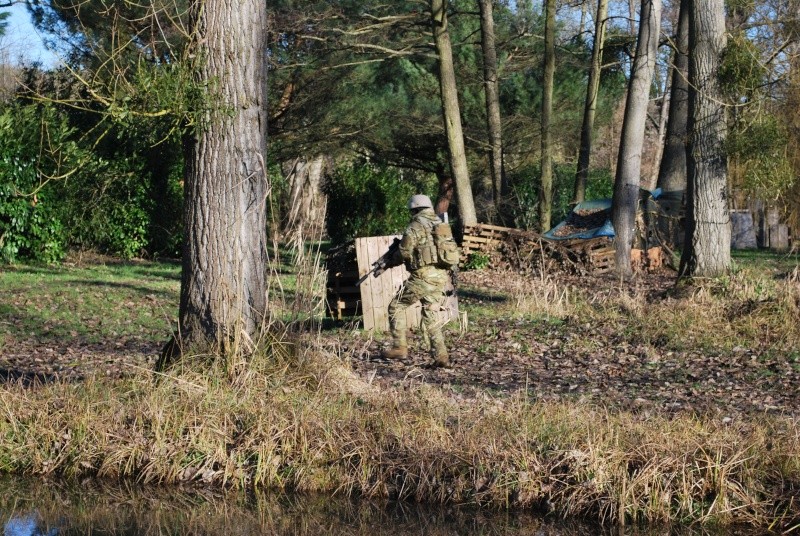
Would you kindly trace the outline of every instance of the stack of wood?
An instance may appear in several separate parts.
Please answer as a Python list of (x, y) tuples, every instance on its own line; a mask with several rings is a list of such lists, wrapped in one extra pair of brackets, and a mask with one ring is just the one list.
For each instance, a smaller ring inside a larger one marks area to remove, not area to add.
[(359, 272), (356, 254), (355, 241), (352, 240), (329, 251), (326, 258), (327, 277), (326, 294), (326, 307), (328, 316), (341, 321), (344, 317), (356, 316), (361, 314), (361, 308), (360, 289), (354, 285), (359, 277)]
[[(535, 232), (489, 225), (480, 224), (465, 228), (462, 246), (466, 257), (477, 252), (490, 256), (499, 254), (499, 262), (520, 271), (550, 271), (559, 270), (577, 274), (602, 274), (614, 270), (614, 252), (609, 238), (605, 237), (556, 241), (546, 239)], [(498, 261), (494, 259), (493, 265), (497, 265)]]

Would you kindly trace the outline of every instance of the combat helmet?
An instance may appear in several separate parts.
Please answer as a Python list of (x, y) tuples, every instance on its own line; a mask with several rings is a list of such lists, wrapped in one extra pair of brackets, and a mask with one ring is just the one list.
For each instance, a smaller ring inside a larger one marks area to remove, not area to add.
[(419, 209), (426, 208), (433, 208), (433, 204), (428, 196), (421, 194), (417, 194), (412, 196), (409, 200), (408, 205), (409, 210)]

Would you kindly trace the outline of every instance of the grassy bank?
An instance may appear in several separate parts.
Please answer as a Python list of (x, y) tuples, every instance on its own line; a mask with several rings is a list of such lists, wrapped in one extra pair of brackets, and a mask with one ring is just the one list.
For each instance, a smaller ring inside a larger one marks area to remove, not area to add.
[[(319, 348), (320, 333), (295, 338), (285, 335), (259, 351), (245, 366), (198, 357), (160, 377), (134, 365), (120, 378), (86, 373), (81, 381), (45, 383), (34, 387), (9, 382), (0, 389), (0, 472), (137, 479), (145, 483), (195, 482), (213, 486), (272, 488), (501, 508), (516, 507), (609, 522), (670, 521), (792, 530), (800, 520), (800, 437), (797, 419), (787, 413), (746, 413), (732, 420), (690, 411), (662, 413), (609, 406), (577, 396), (556, 401), (537, 398), (526, 389), (456, 398), (444, 387), (416, 381), (389, 386), (372, 384), (351, 370), (347, 354), (334, 356)], [(557, 332), (609, 323), (616, 339), (662, 356), (688, 347), (716, 352), (743, 346), (790, 368), (798, 347), (797, 324), (800, 290), (791, 264), (767, 272), (756, 263), (744, 265), (735, 275), (695, 287), (651, 294), (644, 289), (582, 288), (579, 283), (543, 278), (518, 282), (519, 288), (492, 290), (497, 300), (477, 299), (465, 304), (474, 321), (469, 331), (488, 333), (496, 318), (524, 318), (532, 328)], [(5, 351), (26, 336), (13, 320), (16, 309), (4, 316)], [(115, 287), (127, 291), (134, 285), (147, 297), (152, 280), (146, 275)], [(589, 343), (577, 335), (564, 344), (577, 351)], [(2, 272), (5, 281), (23, 276), (15, 269)], [(174, 291), (175, 281), (169, 276), (165, 299)], [(473, 295), (489, 296), (475, 286)], [(80, 280), (76, 272), (64, 281)]]

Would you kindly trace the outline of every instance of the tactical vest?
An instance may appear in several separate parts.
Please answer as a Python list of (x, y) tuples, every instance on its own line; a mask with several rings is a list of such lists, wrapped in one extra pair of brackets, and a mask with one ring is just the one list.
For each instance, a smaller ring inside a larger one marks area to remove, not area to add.
[(436, 266), (442, 269), (451, 269), (458, 265), (459, 259), (458, 247), (453, 239), (450, 224), (431, 222), (425, 223), (419, 222), (419, 228), (423, 231), (418, 238), (413, 254), (410, 269), (414, 270), (428, 266)]

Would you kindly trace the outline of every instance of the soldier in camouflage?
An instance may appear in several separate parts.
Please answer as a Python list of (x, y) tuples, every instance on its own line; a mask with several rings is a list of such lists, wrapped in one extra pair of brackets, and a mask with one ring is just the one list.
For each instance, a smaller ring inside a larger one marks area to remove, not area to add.
[(408, 206), (412, 214), (412, 220), (403, 235), (398, 253), (409, 272), (410, 276), (396, 297), (391, 302), (388, 309), (393, 346), (383, 352), (383, 357), (393, 359), (407, 357), (407, 328), (405, 311), (419, 301), (422, 305), (422, 329), (430, 339), (430, 347), (435, 366), (449, 367), (449, 358), (442, 331), (443, 322), (439, 320), (437, 312), (443, 308), (445, 286), (449, 278), (448, 271), (436, 265), (435, 246), (432, 242), (430, 229), (440, 220), (435, 213), (430, 198), (424, 195), (415, 195), (410, 198)]

